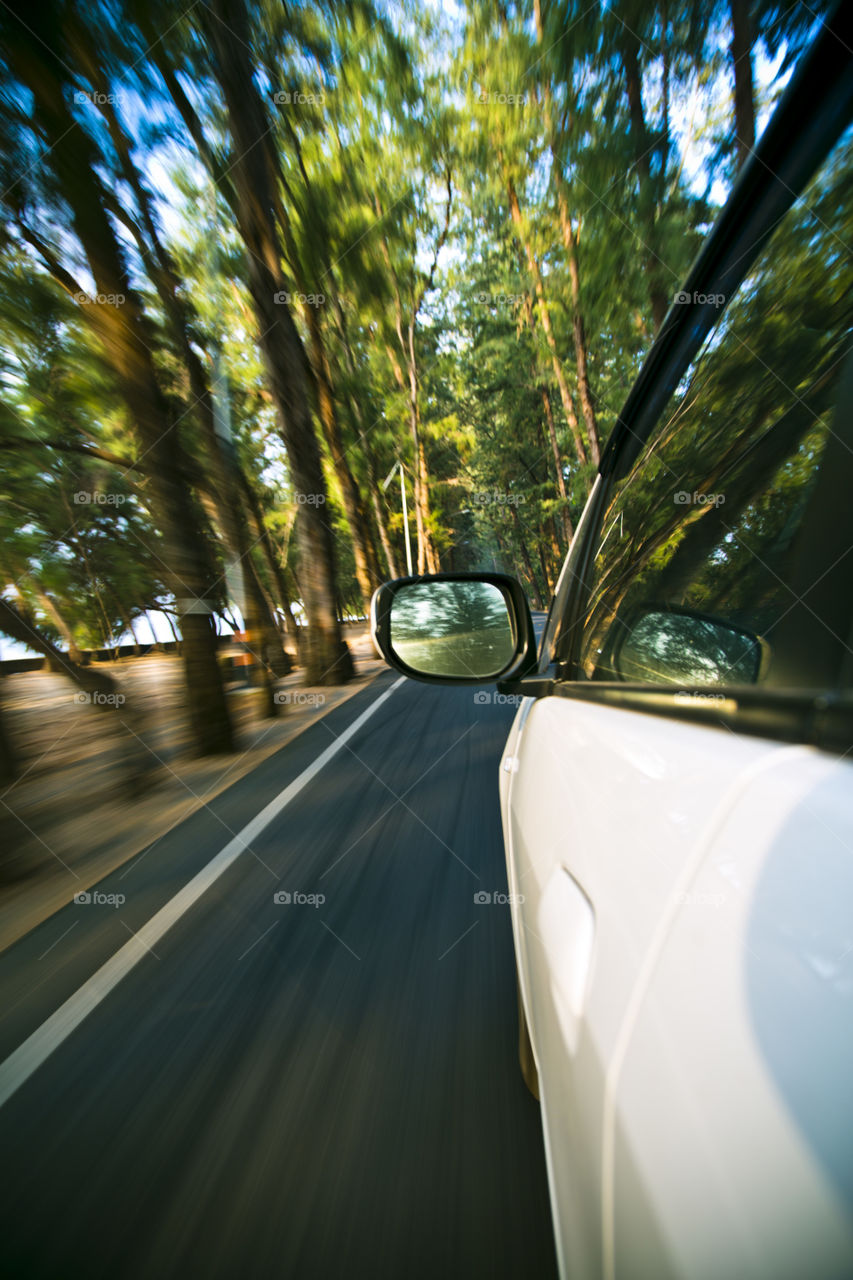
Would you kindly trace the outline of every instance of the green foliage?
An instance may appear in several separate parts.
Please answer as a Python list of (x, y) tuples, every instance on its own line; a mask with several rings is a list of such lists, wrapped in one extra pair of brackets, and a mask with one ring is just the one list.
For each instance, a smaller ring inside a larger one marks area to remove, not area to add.
[[(398, 481), (382, 491), (381, 481), (399, 460), (410, 478), (424, 468), (423, 530), (445, 567), (505, 566), (545, 599), (595, 474), (574, 449), (571, 416), (590, 446), (579, 357), (585, 355), (592, 416), (603, 442), (709, 223), (733, 173), (729, 5), (712, 2), (660, 6), (629, 0), (590, 6), (577, 0), (468, 1), (459, 20), (435, 7), (232, 2), (213, 6), (220, 18), (245, 17), (256, 86), (264, 98), (280, 163), (283, 270), (292, 288), (291, 311), (314, 370), (309, 383), (317, 414), (318, 340), (323, 348), (344, 452), (373, 542), (386, 536), (398, 568), (406, 563)], [(44, 46), (44, 75), (54, 74), (60, 49), (73, 60), (63, 88), (99, 170), (107, 209), (143, 308), (160, 386), (196, 498), (207, 510), (217, 481), (181, 335), (163, 296), (163, 270), (171, 271), (191, 346), (209, 378), (218, 360), (228, 383), (233, 451), (270, 539), (262, 556), (255, 509), (248, 510), (257, 572), (278, 609), (299, 596), (299, 556), (292, 533), (298, 513), (247, 286), (246, 253), (226, 197), (233, 155), (207, 37), (208, 5), (178, 13), (162, 0), (54, 0), (55, 31)], [(7, 226), (0, 247), (0, 441), (4, 462), (0, 568), (48, 630), (57, 630), (44, 602), (48, 597), (78, 644), (103, 644), (150, 608), (171, 604), (162, 571), (160, 537), (136, 435), (73, 287), (92, 288), (60, 187), (29, 117), (31, 102), (10, 67), (0, 109), (0, 175)], [(802, 6), (752, 5), (754, 49), (788, 67), (808, 39)], [(337, 548), (339, 609), (362, 611), (341, 476), (327, 457), (328, 521)], [(219, 606), (226, 608), (223, 532), (209, 518), (201, 528)], [(14, 44), (16, 18), (7, 10), (1, 25)], [(116, 497), (75, 504), (79, 492)], [(688, 163), (698, 146), (706, 165)]]

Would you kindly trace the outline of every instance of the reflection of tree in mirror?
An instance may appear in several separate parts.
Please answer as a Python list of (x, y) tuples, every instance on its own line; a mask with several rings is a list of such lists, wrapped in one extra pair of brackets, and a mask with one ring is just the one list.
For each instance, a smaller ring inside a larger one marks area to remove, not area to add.
[(499, 588), (488, 583), (459, 581), (419, 583), (401, 588), (394, 598), (391, 615), (391, 644), (406, 665), (427, 674), (489, 678), (505, 668), (515, 650), (515, 638), (506, 603)]
[(760, 651), (756, 638), (710, 619), (694, 615), (655, 611), (646, 614), (635, 623), (621, 646), (617, 660), (618, 673), (627, 681), (708, 685), (754, 682), (760, 662)]

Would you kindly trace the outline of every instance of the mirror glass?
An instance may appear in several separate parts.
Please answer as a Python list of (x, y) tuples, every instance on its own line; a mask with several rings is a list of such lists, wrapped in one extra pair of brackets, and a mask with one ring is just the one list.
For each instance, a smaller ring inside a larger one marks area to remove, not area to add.
[(725, 622), (698, 614), (663, 610), (650, 610), (642, 615), (631, 627), (619, 649), (615, 664), (618, 675), (625, 681), (691, 685), (722, 685), (752, 683), (757, 679), (761, 661), (761, 646), (757, 637)]
[(495, 677), (509, 665), (515, 651), (515, 636), (512, 618), (502, 591), (492, 583), (474, 581), (416, 583), (402, 587), (396, 592), (391, 606), (390, 627), (391, 645), (398, 657), (412, 669), (422, 674), (487, 679)]

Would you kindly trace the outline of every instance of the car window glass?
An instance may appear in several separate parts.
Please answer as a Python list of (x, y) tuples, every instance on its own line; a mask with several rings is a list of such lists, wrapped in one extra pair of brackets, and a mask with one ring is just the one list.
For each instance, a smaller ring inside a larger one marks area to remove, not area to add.
[(849, 131), (775, 232), (674, 395), (664, 419), (631, 472), (614, 489), (604, 515), (582, 638), (581, 677), (654, 683), (824, 685), (832, 681), (845, 651), (853, 591), (853, 492), (841, 501), (832, 475), (849, 470), (853, 452), (852, 424), (833, 415), (853, 319), (850, 266), (853, 243), (853, 139)]

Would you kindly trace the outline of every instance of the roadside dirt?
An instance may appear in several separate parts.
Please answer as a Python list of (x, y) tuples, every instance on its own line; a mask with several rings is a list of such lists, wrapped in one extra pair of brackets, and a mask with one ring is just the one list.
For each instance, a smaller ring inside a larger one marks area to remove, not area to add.
[(348, 629), (347, 639), (356, 661), (357, 679), (342, 688), (306, 688), (297, 672), (278, 682), (277, 690), (284, 698), (277, 719), (258, 719), (255, 692), (233, 685), (228, 694), (239, 745), (233, 754), (200, 760), (191, 757), (183, 708), (180, 659), (172, 654), (126, 659), (107, 667), (128, 702), (115, 712), (84, 705), (68, 679), (48, 672), (19, 673), (2, 678), (3, 717), (19, 757), (20, 776), (0, 794), (0, 951), (69, 901), (157, 839), (327, 713), (366, 686), (387, 665), (375, 657), (366, 628)]

